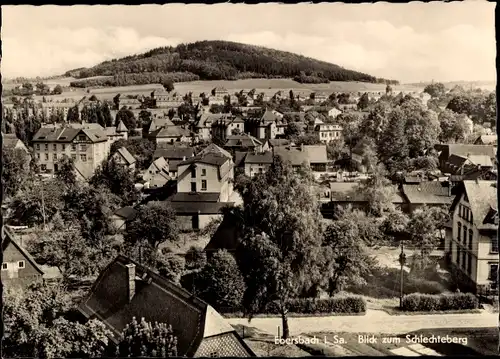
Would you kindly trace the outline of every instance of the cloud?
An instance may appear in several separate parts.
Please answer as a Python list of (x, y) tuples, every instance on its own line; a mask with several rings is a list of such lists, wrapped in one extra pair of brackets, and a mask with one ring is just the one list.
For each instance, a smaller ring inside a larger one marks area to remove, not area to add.
[(4, 36), (2, 40), (3, 47), (2, 72), (5, 76), (12, 77), (22, 76), (29, 77), (59, 74), (74, 68), (92, 66), (100, 62), (114, 58), (121, 57), (143, 52), (156, 47), (165, 46), (174, 46), (179, 43), (180, 39), (155, 36), (140, 36), (137, 31), (131, 28), (117, 27), (108, 27), (103, 29), (89, 28), (70, 29), (58, 27), (39, 32), (34, 40), (26, 36)]

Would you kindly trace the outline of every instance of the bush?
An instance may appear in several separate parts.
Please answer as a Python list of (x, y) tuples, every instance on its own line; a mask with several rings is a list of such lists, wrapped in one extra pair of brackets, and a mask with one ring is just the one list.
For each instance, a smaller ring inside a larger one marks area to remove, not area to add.
[[(366, 303), (363, 298), (355, 296), (347, 296), (349, 297), (323, 299), (311, 298), (301, 298), (290, 301), (288, 309), (290, 313), (303, 314), (315, 314), (344, 313), (348, 314), (355, 313), (364, 313), (366, 310)], [(280, 314), (279, 307), (276, 302), (270, 302), (260, 314)], [(240, 308), (236, 308), (230, 309), (226, 308), (226, 313), (228, 313), (240, 311)]]
[(419, 294), (415, 293), (405, 296), (403, 299), (403, 310), (415, 312), (418, 311), (436, 311), (459, 310), (466, 310), (477, 309), (479, 306), (479, 302), (477, 297), (470, 293), (459, 293), (440, 295)]

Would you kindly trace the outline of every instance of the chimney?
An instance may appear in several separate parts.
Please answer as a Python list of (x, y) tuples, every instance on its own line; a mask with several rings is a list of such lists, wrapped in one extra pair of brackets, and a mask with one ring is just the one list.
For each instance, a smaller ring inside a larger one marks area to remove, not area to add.
[(127, 287), (128, 291), (128, 302), (131, 302), (135, 294), (135, 286), (136, 268), (135, 264), (128, 264), (126, 265), (127, 271), (127, 275), (128, 283)]

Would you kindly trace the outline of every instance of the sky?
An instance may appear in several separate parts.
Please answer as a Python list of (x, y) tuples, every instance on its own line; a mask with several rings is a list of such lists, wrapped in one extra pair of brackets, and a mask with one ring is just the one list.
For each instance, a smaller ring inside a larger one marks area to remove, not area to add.
[(28, 77), (57, 75), (78, 67), (89, 67), (109, 59), (140, 53), (156, 47), (203, 40), (227, 40), (268, 47), (300, 54), (380, 77), (394, 79), (404, 82), (434, 81), (496, 81), (495, 57), (496, 53), (494, 12), (495, 3), (479, 0), (446, 3), (442, 2), (394, 4), (385, 3), (363, 4), (324, 3), (320, 4), (269, 4), (247, 5), (243, 4), (191, 5), (180, 4), (128, 6), (124, 5), (108, 6), (2, 6), (2, 51), (1, 72), (4, 77)]

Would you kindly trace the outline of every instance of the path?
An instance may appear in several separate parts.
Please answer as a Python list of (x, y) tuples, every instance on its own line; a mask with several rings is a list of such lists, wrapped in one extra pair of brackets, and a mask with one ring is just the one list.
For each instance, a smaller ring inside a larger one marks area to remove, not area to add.
[[(295, 336), (302, 334), (322, 332), (380, 333), (395, 334), (403, 334), (414, 331), (424, 329), (447, 328), (482, 328), (498, 326), (498, 313), (490, 313), (484, 310), (479, 314), (447, 314), (425, 315), (398, 315), (392, 316), (383, 311), (377, 310), (368, 310), (365, 316), (341, 316), (319, 317), (301, 317), (289, 318), (290, 335)], [(277, 335), (278, 327), (281, 327), (281, 320), (278, 316), (273, 318), (255, 318), (248, 324), (248, 319), (240, 318), (232, 318), (227, 321), (232, 325), (241, 325), (253, 327), (271, 334)]]

